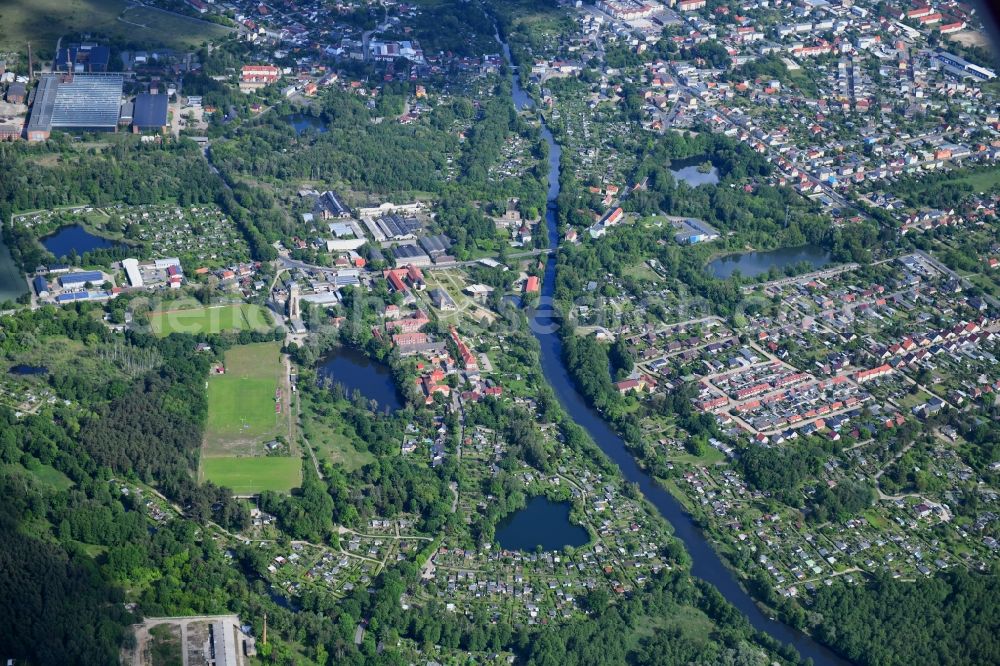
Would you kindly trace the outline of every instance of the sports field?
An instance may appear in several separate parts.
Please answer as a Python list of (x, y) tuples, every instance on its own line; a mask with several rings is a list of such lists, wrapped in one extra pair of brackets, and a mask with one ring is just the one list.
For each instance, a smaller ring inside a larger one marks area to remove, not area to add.
[(300, 483), (301, 464), (294, 446), (290, 457), (265, 456), (265, 444), (279, 436), (290, 439), (290, 394), (280, 353), (281, 344), (274, 342), (237, 346), (227, 351), (224, 360), (224, 371), (221, 375), (213, 369), (207, 380), (208, 415), (201, 459), (200, 478), (231, 488), (238, 494), (254, 494), (263, 490), (289, 491)]
[(293, 457), (226, 457), (224, 458), (204, 458), (202, 464), (204, 478), (211, 481), (217, 485), (230, 488), (236, 495), (252, 495), (266, 490), (286, 492), (301, 484), (301, 460)]
[(172, 333), (211, 334), (227, 331), (256, 330), (265, 330), (273, 324), (268, 312), (259, 306), (250, 304), (235, 304), (231, 305), (173, 309), (168, 305), (163, 309), (151, 311), (149, 315), (150, 326), (154, 334), (160, 337), (164, 337)]
[(280, 358), (280, 343), (275, 342), (236, 346), (225, 353), (224, 374), (211, 373), (207, 381), (208, 397), (208, 413), (204, 455), (256, 455), (262, 453), (262, 444), (280, 434), (288, 436), (289, 396), (284, 380), (284, 367)]

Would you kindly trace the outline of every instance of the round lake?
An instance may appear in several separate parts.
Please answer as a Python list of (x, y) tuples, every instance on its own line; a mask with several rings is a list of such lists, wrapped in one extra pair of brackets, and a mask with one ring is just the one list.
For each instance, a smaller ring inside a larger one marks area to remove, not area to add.
[(511, 550), (534, 551), (538, 546), (547, 551), (555, 551), (567, 546), (580, 547), (590, 542), (590, 535), (584, 527), (571, 523), (569, 518), (571, 506), (568, 502), (554, 502), (543, 496), (537, 496), (528, 501), (525, 507), (504, 518), (496, 527), (496, 539), (504, 549)]
[(343, 385), (349, 397), (356, 389), (367, 399), (377, 401), (379, 411), (388, 408), (393, 411), (402, 407), (403, 403), (390, 369), (387, 365), (371, 359), (362, 352), (352, 348), (340, 346), (335, 348), (319, 362), (318, 373), (321, 378), (330, 377), (334, 382)]
[(684, 182), (692, 187), (708, 184), (716, 184), (720, 181), (718, 169), (713, 165), (707, 173), (700, 170), (700, 166), (709, 161), (706, 156), (698, 156), (681, 160), (672, 160), (670, 166), (670, 171), (675, 180)]
[(321, 133), (328, 131), (326, 126), (320, 118), (301, 113), (297, 113), (286, 116), (286, 120), (292, 125), (295, 130), (296, 134), (301, 134), (309, 129)]
[(73, 252), (80, 255), (93, 250), (110, 248), (115, 246), (114, 242), (105, 238), (89, 233), (82, 225), (75, 224), (63, 227), (54, 233), (41, 239), (42, 245), (57, 258), (68, 256)]

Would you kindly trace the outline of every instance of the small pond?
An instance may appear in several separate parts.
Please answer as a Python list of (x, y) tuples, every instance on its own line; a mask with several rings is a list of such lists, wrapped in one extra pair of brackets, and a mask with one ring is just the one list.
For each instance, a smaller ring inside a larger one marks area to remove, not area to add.
[(47, 368), (43, 366), (39, 366), (24, 364), (18, 364), (11, 367), (9, 371), (9, 374), (26, 376), (27, 375), (40, 375), (48, 372)]
[(775, 250), (732, 254), (719, 257), (708, 263), (707, 268), (714, 277), (722, 279), (730, 278), (737, 269), (743, 277), (751, 278), (769, 272), (773, 267), (782, 275), (787, 267), (807, 262), (814, 271), (832, 262), (828, 251), (816, 245), (806, 245), (801, 247), (781, 248)]
[(504, 549), (511, 550), (534, 551), (539, 544), (546, 551), (556, 551), (568, 546), (578, 547), (587, 544), (590, 539), (589, 534), (584, 527), (571, 523), (569, 518), (571, 506), (568, 502), (554, 502), (543, 496), (536, 496), (528, 501), (526, 507), (506, 517), (496, 527), (496, 539)]
[(344, 386), (349, 397), (357, 389), (367, 399), (378, 402), (378, 412), (388, 408), (393, 411), (402, 407), (403, 403), (390, 369), (387, 365), (371, 359), (359, 350), (339, 345), (320, 360), (317, 370), (320, 377), (331, 377), (333, 381)]
[(42, 245), (57, 258), (68, 256), (74, 251), (79, 256), (89, 251), (114, 247), (115, 243), (111, 240), (89, 233), (80, 223), (63, 227), (54, 233), (41, 239)]
[(321, 133), (328, 131), (327, 128), (321, 118), (301, 113), (296, 113), (284, 117), (293, 127), (298, 136), (309, 129)]
[(716, 184), (720, 181), (718, 169), (713, 165), (707, 173), (700, 170), (701, 165), (709, 161), (707, 156), (702, 155), (680, 160), (672, 160), (670, 166), (670, 171), (676, 181), (682, 181), (693, 187), (708, 184)]

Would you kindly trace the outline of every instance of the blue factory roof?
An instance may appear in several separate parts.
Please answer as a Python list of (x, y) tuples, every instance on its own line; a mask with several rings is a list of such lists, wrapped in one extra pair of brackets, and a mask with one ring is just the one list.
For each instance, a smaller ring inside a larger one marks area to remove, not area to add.
[(89, 292), (84, 291), (80, 292), (72, 292), (60, 294), (54, 298), (56, 303), (63, 303), (93, 299), (102, 299), (110, 297), (110, 293), (105, 291), (93, 291)]
[(142, 128), (161, 128), (167, 125), (167, 115), (168, 99), (166, 94), (155, 94), (143, 93), (136, 96), (132, 118), (134, 126)]
[(106, 72), (110, 61), (110, 49), (105, 45), (89, 44), (74, 44), (60, 49), (55, 59), (56, 69), (73, 73), (100, 72)]
[(104, 279), (103, 274), (99, 271), (86, 271), (67, 274), (59, 278), (60, 282), (63, 286), (85, 284), (86, 282), (97, 283), (103, 283)]

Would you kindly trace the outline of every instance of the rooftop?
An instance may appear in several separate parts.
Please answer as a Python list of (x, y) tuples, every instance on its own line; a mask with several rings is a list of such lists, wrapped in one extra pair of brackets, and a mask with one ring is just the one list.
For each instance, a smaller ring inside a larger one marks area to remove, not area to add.
[(123, 84), (122, 74), (93, 74), (73, 75), (43, 74), (40, 79), (29, 123), (28, 130), (48, 130), (54, 128), (114, 129), (118, 124)]
[(133, 125), (140, 128), (161, 128), (167, 125), (167, 115), (168, 99), (166, 94), (155, 94), (143, 93), (136, 96), (133, 113)]

